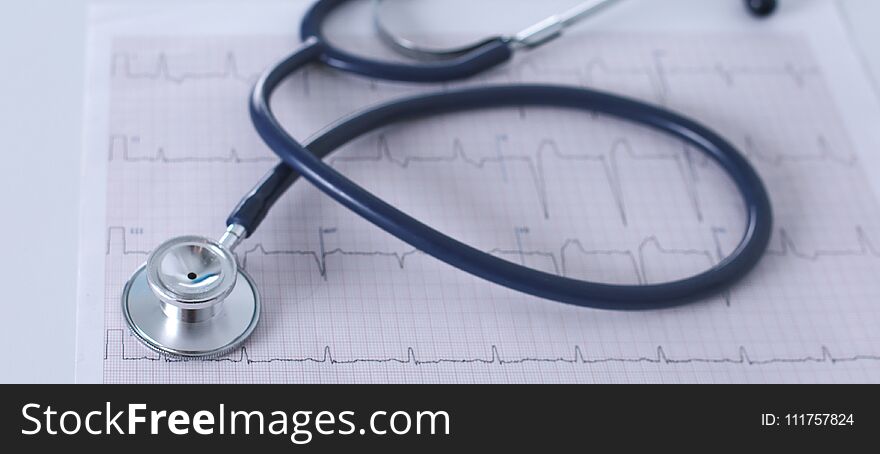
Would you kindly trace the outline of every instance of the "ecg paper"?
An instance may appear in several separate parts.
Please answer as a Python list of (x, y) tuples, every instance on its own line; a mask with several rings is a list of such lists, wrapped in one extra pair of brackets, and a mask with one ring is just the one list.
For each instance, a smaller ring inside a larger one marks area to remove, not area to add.
[[(259, 231), (237, 248), (236, 254), (261, 291), (263, 306), (260, 324), (243, 347), (216, 359), (180, 361), (152, 353), (130, 335), (119, 310), (123, 284), (155, 246), (169, 237), (191, 233), (218, 237), (228, 211), (277, 160), (253, 132), (245, 100), (259, 72), (292, 49), (294, 37), (269, 35), (196, 37), (131, 36), (114, 39), (109, 62), (107, 162), (103, 381), (108, 382), (774, 382), (877, 381), (880, 377), (880, 208), (809, 45), (797, 35), (758, 37), (742, 34), (647, 34), (583, 33), (516, 56), (512, 62), (468, 82), (431, 86), (373, 81), (312, 65), (284, 84), (274, 98), (280, 119), (295, 137), (304, 139), (346, 113), (395, 97), (454, 86), (493, 83), (548, 82), (609, 90), (681, 111), (716, 130), (745, 153), (766, 182), (774, 206), (775, 228), (769, 250), (755, 270), (728, 291), (681, 308), (643, 312), (615, 312), (574, 307), (527, 296), (475, 278), (413, 249), (341, 207), (306, 182), (300, 181), (280, 200)], [(741, 238), (744, 216), (739, 194), (716, 165), (676, 139), (604, 116), (561, 109), (527, 107), (463, 113), (398, 124), (361, 137), (328, 158), (333, 166), (388, 201), (442, 231), (499, 257), (559, 275), (615, 283), (653, 283), (692, 275), (718, 262)], [(341, 36), (347, 47), (372, 46), (357, 36)]]

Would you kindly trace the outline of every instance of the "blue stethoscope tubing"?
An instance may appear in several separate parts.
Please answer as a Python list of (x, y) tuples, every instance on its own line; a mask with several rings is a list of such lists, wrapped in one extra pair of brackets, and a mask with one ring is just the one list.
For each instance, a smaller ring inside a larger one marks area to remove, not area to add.
[[(304, 17), (301, 28), (302, 46), (262, 75), (254, 86), (250, 100), (250, 116), (259, 135), (282, 161), (243, 199), (226, 221), (228, 225), (239, 224), (245, 228), (248, 236), (254, 232), (273, 204), (300, 175), (338, 202), (388, 232), (418, 249), (455, 267), (500, 285), (542, 298), (587, 307), (620, 310), (642, 310), (676, 306), (719, 292), (745, 275), (757, 264), (768, 245), (772, 230), (772, 212), (768, 194), (759, 176), (744, 156), (722, 137), (696, 122), (666, 109), (616, 95), (577, 87), (546, 85), (493, 85), (474, 88), (459, 88), (398, 99), (369, 108), (336, 122), (304, 145), (286, 133), (269, 106), (272, 94), (285, 78), (305, 65), (317, 62), (345, 71), (375, 78), (413, 82), (440, 82), (469, 77), (509, 59), (513, 50), (503, 38), (489, 39), (481, 46), (453, 59), (414, 65), (371, 60), (347, 53), (331, 45), (322, 34), (321, 25), (332, 10), (349, 0), (318, 0)], [(744, 234), (734, 251), (711, 268), (689, 278), (657, 284), (627, 285), (595, 283), (543, 272), (502, 259), (451, 238), (402, 212), (358, 185), (324, 162), (322, 158), (360, 135), (395, 122), (453, 112), (494, 107), (526, 105), (554, 106), (598, 112), (663, 131), (699, 149), (718, 163), (734, 182), (745, 203), (747, 219)]]

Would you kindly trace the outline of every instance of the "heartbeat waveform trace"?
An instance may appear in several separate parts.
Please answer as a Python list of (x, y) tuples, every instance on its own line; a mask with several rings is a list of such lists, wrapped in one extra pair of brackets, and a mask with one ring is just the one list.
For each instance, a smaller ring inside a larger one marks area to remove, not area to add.
[[(607, 154), (567, 154), (560, 151), (555, 141), (547, 139), (541, 141), (535, 155), (512, 155), (501, 153), (499, 143), (501, 135), (496, 142), (498, 149), (495, 157), (471, 158), (465, 152), (459, 139), (453, 140), (453, 154), (437, 156), (405, 156), (399, 159), (393, 156), (384, 135), (379, 135), (376, 156), (334, 156), (328, 159), (331, 165), (341, 162), (388, 161), (402, 168), (407, 168), (412, 164), (438, 163), (459, 161), (482, 170), (488, 164), (496, 164), (501, 166), (502, 175), (506, 176), (505, 166), (507, 162), (519, 162), (527, 165), (545, 220), (550, 217), (544, 165), (545, 160), (544, 156), (547, 152), (556, 159), (568, 161), (595, 162), (601, 166), (622, 222), (627, 226), (627, 214), (621, 186), (617, 155), (622, 150), (630, 159), (646, 161), (672, 161), (676, 166), (680, 174), (698, 220), (702, 221), (703, 216), (699, 202), (699, 197), (692, 174), (688, 173), (682, 159), (689, 160), (694, 155), (687, 153), (682, 156), (674, 154), (636, 154), (625, 137), (616, 140)], [(159, 147), (153, 155), (131, 156), (128, 145), (130, 139), (123, 135), (113, 135), (110, 139), (108, 158), (111, 162), (118, 157), (126, 162), (173, 163), (208, 162), (235, 163), (278, 162), (278, 158), (271, 156), (241, 157), (234, 147), (225, 155), (202, 156), (185, 156), (169, 157), (163, 148)]]
[[(496, 154), (486, 157), (470, 157), (460, 139), (454, 137), (451, 153), (438, 155), (395, 155), (385, 134), (378, 134), (375, 154), (366, 156), (333, 155), (327, 160), (331, 165), (350, 162), (372, 162), (385, 161), (404, 169), (414, 165), (453, 163), (459, 162), (484, 171), (488, 165), (498, 165), (503, 182), (507, 182), (507, 163), (520, 163), (527, 167), (544, 219), (550, 219), (550, 202), (547, 192), (547, 181), (545, 163), (548, 156), (561, 161), (592, 163), (599, 165), (607, 182), (615, 205), (623, 225), (628, 225), (627, 208), (623, 194), (623, 186), (619, 168), (619, 157), (621, 153), (629, 159), (637, 161), (666, 161), (674, 163), (696, 218), (700, 223), (704, 220), (697, 182), (699, 178), (695, 167), (705, 167), (710, 158), (685, 146), (683, 154), (671, 153), (639, 153), (634, 150), (628, 139), (621, 137), (615, 138), (606, 153), (563, 153), (553, 139), (541, 139), (535, 153), (519, 155), (504, 153), (502, 143), (507, 141), (507, 135), (496, 135), (495, 146)], [(158, 147), (153, 154), (133, 155), (130, 151), (130, 142), (139, 143), (139, 137), (116, 134), (110, 136), (108, 158), (111, 162), (117, 159), (131, 163), (159, 163), (168, 164), (191, 163), (220, 163), (243, 164), (279, 161), (274, 155), (242, 156), (232, 146), (226, 154), (198, 156), (192, 155), (169, 156), (163, 147)], [(828, 162), (853, 168), (857, 161), (856, 155), (840, 156), (833, 152), (823, 135), (816, 138), (818, 153), (771, 153), (762, 151), (751, 136), (744, 137), (743, 154), (751, 160), (765, 164), (778, 166), (788, 163)]]
[[(119, 159), (125, 162), (138, 163), (142, 162), (171, 164), (195, 162), (217, 162), (237, 164), (256, 162), (275, 162), (279, 160), (273, 155), (246, 157), (241, 156), (235, 147), (229, 147), (229, 153), (203, 156), (189, 155), (169, 156), (164, 147), (157, 147), (153, 154), (137, 155), (132, 154), (128, 145), (140, 143), (140, 137), (121, 134), (111, 134), (109, 140), (108, 161)], [(817, 153), (786, 153), (762, 151), (750, 134), (743, 137), (742, 153), (751, 160), (777, 166), (787, 163), (826, 162), (851, 167), (858, 163), (858, 155), (841, 156), (834, 152), (823, 135), (816, 136)], [(411, 162), (419, 163), (448, 162), (455, 161), (455, 154), (447, 156), (405, 156), (401, 158), (391, 158), (384, 156), (386, 160), (405, 168)], [(331, 158), (331, 161), (372, 161), (381, 160), (383, 153), (392, 153), (387, 144), (387, 139), (380, 135), (385, 142), (379, 144), (378, 156), (369, 159), (337, 157)], [(709, 158), (702, 154), (686, 148), (685, 160), (690, 164), (705, 165)], [(507, 136), (502, 134), (496, 137), (497, 155), (502, 153), (500, 143), (507, 141)], [(463, 156), (463, 160), (476, 165), (474, 159)], [(462, 149), (460, 139), (453, 143)], [(620, 136), (617, 141), (626, 140)], [(547, 143), (552, 139), (545, 139)]]
[[(662, 255), (705, 258), (707, 268), (716, 264), (725, 257), (719, 236), (725, 232), (724, 228), (715, 227), (711, 229), (714, 246), (705, 248), (667, 248), (655, 235), (643, 238), (635, 249), (589, 249), (577, 238), (564, 239), (557, 251), (524, 249), (517, 235), (517, 248), (494, 247), (485, 252), (502, 257), (519, 258), (521, 263), (524, 257), (545, 259), (557, 275), (567, 277), (571, 272), (570, 258), (575, 254), (582, 257), (601, 256), (615, 256), (624, 258), (632, 268), (633, 277), (638, 284), (647, 284), (651, 282), (648, 275), (647, 253), (649, 249)], [(241, 266), (246, 268), (253, 255), (270, 256), (304, 257), (314, 265), (321, 278), (326, 281), (329, 277), (328, 266), (329, 259), (335, 257), (373, 257), (391, 259), (400, 270), (405, 269), (408, 258), (424, 253), (416, 249), (411, 249), (401, 252), (374, 250), (349, 250), (326, 247), (326, 235), (338, 233), (338, 228), (318, 228), (318, 250), (308, 249), (268, 249), (261, 243), (255, 243), (239, 254)], [(862, 226), (855, 226), (856, 247), (839, 249), (817, 249), (807, 252), (799, 248), (785, 228), (779, 229), (776, 242), (766, 252), (767, 256), (788, 257), (813, 262), (826, 258), (843, 257), (861, 257), (880, 258), (880, 251), (874, 245)], [(112, 255), (114, 238), (121, 232), (120, 254), (125, 255), (149, 255), (149, 250), (129, 249), (125, 226), (110, 226), (107, 230), (106, 256)]]
[(667, 70), (661, 57), (665, 52), (656, 49), (652, 54), (652, 65), (628, 66), (611, 65), (605, 58), (599, 57), (591, 58), (585, 63), (574, 68), (554, 68), (553, 62), (545, 59), (526, 60), (514, 65), (510, 74), (512, 80), (517, 80), (527, 79), (530, 75), (541, 76), (548, 76), (554, 79), (570, 80), (584, 87), (594, 87), (598, 73), (606, 74), (614, 80), (618, 80), (622, 77), (636, 77), (646, 81), (660, 104), (665, 104), (671, 92), (667, 78)]
[(768, 248), (765, 254), (779, 256), (793, 256), (802, 259), (812, 261), (817, 261), (824, 257), (862, 257), (866, 256), (880, 258), (880, 251), (873, 244), (865, 231), (860, 225), (855, 228), (857, 248), (843, 249), (817, 249), (810, 253), (800, 251), (794, 241), (785, 229), (779, 229), (779, 249)]
[[(650, 246), (663, 254), (676, 255), (690, 255), (707, 257), (710, 266), (715, 263), (709, 251), (682, 249), (665, 249), (655, 237), (648, 237), (639, 244), (637, 251), (612, 249), (586, 249), (578, 239), (567, 239), (558, 253), (548, 251), (496, 248), (485, 251), (493, 255), (508, 257), (536, 257), (548, 260), (551, 264), (555, 273), (561, 276), (568, 276), (566, 257), (568, 250), (572, 249), (584, 256), (623, 256), (631, 264), (636, 281), (640, 284), (646, 283), (644, 259), (646, 248)], [(261, 242), (244, 251), (242, 255), (242, 267), (246, 267), (249, 257), (255, 254), (266, 256), (306, 256), (316, 267), (320, 276), (326, 281), (328, 277), (328, 259), (335, 256), (346, 257), (379, 257), (393, 259), (400, 269), (405, 269), (407, 258), (424, 253), (416, 249), (412, 249), (402, 252), (376, 251), (354, 251), (337, 248), (313, 250), (268, 250)]]
[[(504, 167), (508, 162), (518, 162), (526, 165), (539, 200), (544, 218), (549, 220), (550, 216), (545, 167), (545, 154), (562, 161), (595, 163), (600, 166), (607, 181), (623, 226), (628, 224), (627, 213), (618, 164), (618, 154), (622, 152), (630, 159), (645, 161), (670, 161), (674, 163), (683, 181), (697, 219), (701, 222), (703, 217), (698, 195), (692, 175), (687, 172), (683, 159), (690, 159), (691, 154), (678, 155), (665, 153), (637, 154), (626, 138), (615, 139), (607, 153), (587, 154), (575, 154), (563, 153), (554, 140), (545, 139), (540, 142), (534, 154), (522, 155), (505, 154), (499, 151), (493, 156), (474, 158), (468, 156), (459, 138), (453, 139), (452, 152), (446, 155), (420, 156), (406, 155), (402, 157), (394, 156), (384, 135), (378, 135), (376, 155), (364, 156), (332, 156), (329, 162), (334, 165), (339, 162), (385, 161), (407, 169), (412, 164), (460, 162), (482, 170), (489, 164), (501, 166), (502, 175), (506, 175)], [(496, 148), (500, 148), (496, 139)]]
[(111, 71), (111, 76), (120, 76), (131, 79), (161, 80), (177, 84), (181, 84), (188, 81), (196, 81), (216, 79), (232, 79), (250, 85), (254, 83), (259, 76), (259, 72), (245, 74), (240, 71), (236, 55), (232, 52), (227, 52), (219, 69), (198, 71), (172, 71), (169, 66), (169, 59), (166, 53), (159, 52), (151, 69), (137, 71), (132, 69), (132, 60), (138, 57), (129, 53), (117, 53), (112, 56)]
[[(646, 252), (649, 247), (663, 255), (688, 256), (704, 257), (708, 268), (724, 258), (718, 236), (725, 229), (716, 227), (712, 229), (715, 251), (698, 249), (672, 248), (664, 247), (655, 235), (643, 239), (635, 250), (621, 249), (586, 249), (579, 239), (566, 239), (557, 252), (524, 249), (517, 234), (518, 249), (494, 248), (485, 251), (490, 254), (502, 257), (535, 257), (547, 260), (552, 266), (554, 273), (563, 277), (569, 277), (569, 251), (573, 251), (584, 257), (616, 256), (625, 258), (631, 267), (636, 284), (650, 284), (647, 273)], [(334, 257), (375, 257), (392, 259), (401, 270), (405, 269), (407, 258), (425, 253), (416, 249), (410, 249), (402, 252), (382, 251), (377, 250), (369, 251), (348, 250), (341, 248), (327, 248), (324, 235), (337, 233), (337, 228), (318, 228), (319, 250), (299, 249), (289, 249), (269, 250), (261, 243), (257, 243), (240, 253), (236, 251), (242, 268), (247, 269), (249, 258), (254, 255), (271, 256), (304, 257), (314, 264), (320, 276), (325, 282), (329, 280), (328, 259)], [(106, 255), (111, 255), (113, 232), (122, 232), (122, 255), (148, 255), (150, 251), (132, 249), (128, 248), (124, 227), (111, 225), (108, 229)], [(730, 306), (730, 295), (725, 291), (721, 296), (727, 306)]]
[(800, 66), (788, 61), (780, 66), (732, 65), (719, 62), (702, 65), (671, 65), (666, 62), (667, 50), (656, 49), (651, 52), (651, 65), (611, 65), (606, 58), (595, 57), (573, 69), (567, 68), (554, 69), (554, 61), (544, 58), (523, 61), (513, 66), (512, 72), (515, 80), (526, 79), (528, 74), (552, 76), (561, 79), (574, 79), (581, 85), (589, 87), (594, 85), (600, 73), (609, 75), (616, 80), (622, 77), (635, 77), (645, 79), (651, 87), (658, 101), (663, 104), (667, 101), (671, 93), (668, 77), (705, 76), (714, 76), (719, 78), (729, 87), (735, 86), (737, 78), (746, 77), (788, 77), (798, 88), (803, 88), (808, 77), (822, 75), (817, 66)]
[[(715, 258), (711, 251), (696, 249), (677, 249), (664, 247), (654, 235), (641, 240), (635, 251), (626, 249), (586, 249), (579, 239), (566, 239), (557, 252), (524, 249), (520, 247), (515, 249), (503, 248), (493, 248), (485, 251), (493, 255), (505, 257), (536, 257), (548, 260), (556, 274), (565, 277), (569, 275), (569, 266), (567, 260), (571, 250), (583, 256), (623, 256), (632, 267), (633, 274), (638, 284), (648, 284), (646, 269), (646, 249), (651, 247), (662, 255), (695, 256), (706, 257), (708, 267), (715, 264)], [(246, 268), (250, 256), (257, 254), (265, 256), (306, 256), (316, 267), (321, 277), (326, 281), (328, 277), (328, 258), (337, 256), (344, 257), (379, 257), (393, 259), (399, 269), (405, 269), (407, 258), (424, 253), (416, 249), (412, 249), (402, 252), (376, 251), (355, 251), (338, 248), (326, 248), (325, 243), (325, 234), (338, 232), (336, 228), (325, 229), (321, 227), (318, 232), (319, 238), (319, 250), (269, 250), (261, 243), (253, 245), (241, 254), (241, 265)]]
[[(526, 82), (529, 74), (554, 77), (558, 79), (569, 80), (588, 86), (593, 84), (597, 73), (604, 73), (614, 77), (634, 76), (646, 79), (653, 89), (659, 101), (664, 104), (671, 92), (668, 78), (678, 76), (717, 76), (729, 86), (734, 86), (739, 77), (788, 77), (799, 87), (803, 87), (807, 77), (821, 75), (816, 66), (800, 66), (788, 61), (780, 66), (760, 66), (718, 63), (702, 65), (673, 65), (666, 62), (667, 51), (657, 48), (651, 52), (651, 65), (632, 66), (613, 66), (604, 58), (596, 57), (572, 69), (554, 68), (552, 61), (527, 60), (513, 65), (508, 69), (508, 78), (518, 82)], [(155, 63), (144, 65), (146, 69), (133, 70), (132, 61), (137, 59), (137, 54), (127, 53), (117, 53), (112, 56), (110, 75), (135, 80), (164, 81), (178, 85), (191, 81), (218, 80), (232, 80), (249, 86), (258, 78), (262, 69), (248, 73), (242, 71), (235, 52), (227, 51), (222, 61), (213, 69), (198, 71), (173, 70), (166, 52), (160, 52), (155, 58)], [(311, 95), (310, 83), (311, 68), (307, 67), (291, 77), (299, 77), (302, 84), (302, 95)], [(354, 78), (346, 83), (355, 82), (365, 84), (367, 88), (374, 91), (378, 89), (377, 81)], [(445, 89), (451, 84), (442, 84)]]
[(490, 345), (488, 356), (419, 358), (412, 346), (406, 347), (406, 356), (336, 358), (329, 345), (324, 346), (319, 355), (309, 356), (251, 358), (246, 346), (238, 349), (234, 352), (221, 357), (194, 359), (176, 358), (153, 353), (130, 355), (126, 352), (123, 329), (105, 329), (104, 361), (115, 359), (110, 354), (111, 335), (119, 336), (119, 359), (126, 361), (149, 361), (173, 363), (201, 362), (214, 363), (238, 363), (247, 365), (277, 363), (303, 363), (337, 365), (372, 364), (390, 363), (405, 365), (421, 366), (451, 364), (478, 364), (502, 366), (532, 363), (550, 363), (580, 365), (611, 363), (641, 363), (663, 365), (682, 365), (698, 363), (707, 364), (725, 364), (749, 366), (756, 366), (777, 364), (822, 363), (834, 364), (861, 361), (880, 361), (880, 354), (861, 354), (835, 355), (824, 345), (820, 346), (818, 355), (807, 354), (801, 356), (752, 358), (745, 346), (739, 346), (735, 356), (676, 357), (667, 353), (663, 346), (657, 345), (654, 356), (586, 356), (579, 345), (574, 345), (571, 356), (530, 356), (508, 357), (503, 356), (496, 345)]
[[(375, 154), (364, 156), (336, 155), (329, 158), (331, 165), (341, 162), (356, 162), (385, 161), (405, 169), (415, 164), (452, 163), (459, 162), (484, 170), (488, 164), (499, 166), (502, 177), (506, 181), (506, 166), (508, 162), (525, 164), (529, 172), (544, 218), (549, 220), (550, 214), (545, 166), (546, 155), (561, 161), (595, 163), (601, 167), (623, 225), (628, 225), (627, 212), (619, 166), (619, 157), (621, 153), (629, 159), (637, 161), (666, 161), (674, 163), (679, 174), (697, 220), (703, 222), (703, 215), (697, 183), (695, 164), (705, 166), (711, 159), (686, 147), (684, 153), (637, 153), (626, 137), (619, 137), (613, 140), (607, 153), (564, 153), (553, 139), (542, 139), (534, 153), (519, 155), (503, 153), (501, 143), (507, 139), (504, 135), (496, 137), (496, 153), (491, 156), (474, 158), (468, 154), (459, 138), (453, 139), (451, 153), (435, 155), (408, 155), (398, 156), (393, 153), (385, 135), (379, 133)], [(855, 157), (841, 158), (832, 152), (824, 136), (818, 136), (817, 141), (819, 152), (815, 154), (787, 154), (769, 153), (760, 151), (751, 137), (745, 136), (746, 147), (744, 153), (748, 157), (769, 165), (781, 165), (787, 162), (803, 162), (826, 161), (851, 166), (855, 163)]]
[(787, 162), (801, 163), (808, 162), (828, 162), (848, 167), (854, 167), (858, 161), (857, 155), (840, 156), (832, 150), (825, 136), (821, 135), (817, 136), (816, 141), (818, 152), (813, 154), (805, 153), (772, 153), (762, 152), (750, 135), (745, 135), (744, 142), (743, 154), (751, 160), (771, 165), (781, 165)]
[(139, 143), (139, 137), (114, 134), (110, 136), (108, 159), (111, 163), (117, 158), (125, 162), (136, 163), (140, 162), (174, 164), (179, 163), (232, 163), (236, 164), (266, 162), (277, 162), (278, 158), (273, 155), (266, 155), (246, 157), (240, 155), (236, 148), (230, 148), (227, 154), (223, 155), (196, 156), (188, 155), (169, 157), (163, 147), (158, 147), (152, 155), (144, 155), (136, 156), (130, 153), (129, 142)]
[(819, 68), (815, 66), (800, 67), (790, 62), (786, 62), (782, 67), (758, 66), (726, 66), (719, 62), (711, 66), (674, 66), (666, 68), (666, 71), (671, 74), (690, 75), (705, 75), (714, 74), (720, 77), (729, 85), (734, 85), (736, 77), (745, 76), (787, 76), (800, 87), (804, 85), (808, 76), (817, 76), (821, 74)]
[[(227, 52), (223, 61), (219, 68), (211, 70), (193, 71), (175, 71), (171, 69), (168, 55), (162, 52), (157, 55), (154, 65), (147, 65), (148, 69), (136, 70), (132, 69), (132, 61), (138, 57), (129, 53), (117, 53), (112, 56), (111, 63), (111, 76), (134, 80), (163, 81), (177, 85), (181, 85), (189, 82), (196, 82), (212, 80), (230, 80), (238, 82), (250, 87), (259, 77), (262, 70), (249, 73), (242, 72), (236, 56), (234, 52)], [(307, 97), (311, 96), (311, 79), (314, 68), (307, 66), (288, 77), (292, 80), (298, 81), (300, 85), (301, 95)], [(371, 91), (379, 90), (378, 81), (359, 78), (348, 78), (345, 83), (362, 83)]]

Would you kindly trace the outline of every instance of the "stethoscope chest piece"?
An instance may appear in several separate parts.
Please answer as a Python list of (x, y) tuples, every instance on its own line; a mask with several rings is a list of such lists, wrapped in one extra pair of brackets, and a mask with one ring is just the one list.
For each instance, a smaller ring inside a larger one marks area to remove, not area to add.
[(198, 236), (185, 236), (171, 239), (157, 247), (150, 255), (146, 263), (137, 270), (125, 287), (122, 298), (122, 311), (132, 333), (153, 350), (168, 355), (182, 357), (208, 357), (220, 355), (240, 345), (254, 331), (260, 315), (260, 299), (255, 285), (249, 276), (237, 266), (236, 258), (228, 248), (218, 242)]

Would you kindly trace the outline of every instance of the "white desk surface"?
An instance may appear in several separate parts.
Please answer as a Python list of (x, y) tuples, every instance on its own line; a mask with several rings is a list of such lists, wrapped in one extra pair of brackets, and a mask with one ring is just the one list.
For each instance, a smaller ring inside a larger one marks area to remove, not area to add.
[[(0, 77), (0, 145), (4, 158), (0, 171), (0, 182), (4, 211), (12, 215), (0, 224), (0, 238), (4, 240), (5, 257), (0, 263), (0, 283), (4, 292), (0, 304), (0, 318), (6, 325), (0, 331), (0, 343), (4, 348), (0, 382), (72, 382), (74, 377), (76, 292), (78, 271), (77, 266), (79, 194), (81, 150), (87, 0), (29, 0), (9, 2), (0, 18), (0, 54), (4, 62)], [(857, 43), (876, 82), (880, 76), (880, 30), (875, 25), (880, 15), (880, 2), (873, 0), (840, 0)], [(786, 4), (804, 0), (782, 0), (782, 15)], [(172, 9), (173, 2), (165, 0)]]

